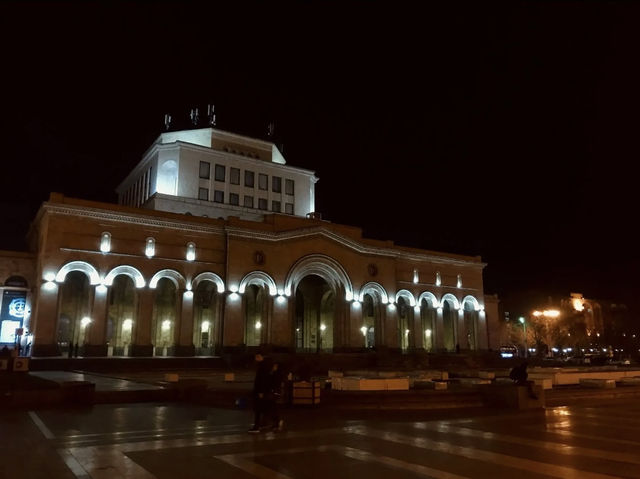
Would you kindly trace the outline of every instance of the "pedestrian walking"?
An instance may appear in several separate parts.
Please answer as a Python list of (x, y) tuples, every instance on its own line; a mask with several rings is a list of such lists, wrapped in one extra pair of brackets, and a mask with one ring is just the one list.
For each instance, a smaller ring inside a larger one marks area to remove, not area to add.
[(270, 374), (272, 369), (272, 364), (270, 358), (266, 357), (261, 353), (256, 353), (254, 358), (256, 363), (256, 371), (252, 393), (252, 403), (254, 411), (254, 423), (252, 427), (248, 432), (252, 434), (259, 433), (266, 412), (269, 405), (267, 395), (271, 389), (271, 378)]
[(266, 396), (266, 401), (265, 408), (270, 418), (273, 431), (282, 431), (284, 426), (284, 421), (280, 418), (279, 404), (281, 401), (282, 396), (283, 372), (279, 363), (274, 361), (269, 376), (269, 391)]

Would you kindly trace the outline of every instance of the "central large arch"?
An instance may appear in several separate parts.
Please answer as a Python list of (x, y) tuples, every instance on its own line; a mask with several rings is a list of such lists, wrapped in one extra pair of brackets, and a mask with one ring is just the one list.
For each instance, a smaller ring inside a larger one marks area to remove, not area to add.
[(330, 351), (342, 344), (346, 334), (346, 302), (354, 299), (352, 283), (343, 267), (334, 259), (326, 255), (314, 254), (302, 258), (293, 265), (286, 278), (284, 291), (287, 296), (294, 296), (295, 306), (294, 336), (296, 350), (310, 352)]

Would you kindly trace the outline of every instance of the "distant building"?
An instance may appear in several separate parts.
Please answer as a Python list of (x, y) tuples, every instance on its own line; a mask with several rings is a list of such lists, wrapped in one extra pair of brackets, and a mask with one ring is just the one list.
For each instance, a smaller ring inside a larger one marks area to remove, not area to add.
[(20, 323), (36, 357), (67, 354), (72, 345), (79, 345), (80, 356), (166, 356), (215, 355), (265, 345), (284, 351), (313, 352), (350, 352), (374, 348), (407, 352), (425, 351), (488, 350), (490, 323), (498, 321), (498, 302), (496, 297), (484, 297), (481, 258), (397, 246), (392, 242), (363, 238), (360, 228), (330, 223), (315, 213), (315, 172), (289, 166), (275, 144), (210, 128), (162, 133), (117, 190), (119, 205), (72, 199), (54, 192), (39, 209), (29, 234), (31, 252), (0, 255), (1, 281), (17, 275), (23, 278), (24, 314)]

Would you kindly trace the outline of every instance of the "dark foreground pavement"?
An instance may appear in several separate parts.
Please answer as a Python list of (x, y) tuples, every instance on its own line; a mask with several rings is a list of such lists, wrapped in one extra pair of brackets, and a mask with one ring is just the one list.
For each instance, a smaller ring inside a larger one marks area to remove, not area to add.
[(249, 410), (222, 409), (184, 403), (103, 404), (85, 408), (68, 408), (0, 411), (0, 478), (91, 478), (95, 479), (124, 478), (192, 479), (199, 478), (395, 478), (566, 478), (595, 479), (611, 477), (640, 478), (640, 402), (609, 398), (594, 405), (577, 405), (522, 412), (481, 409), (378, 411), (316, 409), (282, 409), (288, 426), (280, 433), (246, 434), (252, 418)]

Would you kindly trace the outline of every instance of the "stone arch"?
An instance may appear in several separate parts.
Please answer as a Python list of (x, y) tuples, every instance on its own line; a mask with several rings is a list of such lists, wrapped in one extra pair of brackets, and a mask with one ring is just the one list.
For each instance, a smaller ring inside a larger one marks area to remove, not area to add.
[(461, 309), (462, 311), (464, 328), (466, 335), (466, 348), (470, 350), (476, 350), (478, 347), (478, 331), (479, 311), (480, 309), (479, 304), (475, 297), (469, 295), (462, 299), (462, 305)]
[(464, 308), (467, 303), (471, 303), (472, 306), (474, 311), (478, 311), (481, 309), (479, 303), (475, 297), (471, 295), (469, 295), (463, 298), (462, 302), (462, 306), (463, 310)]
[(240, 282), (238, 291), (240, 294), (244, 293), (246, 287), (252, 284), (259, 286), (265, 286), (268, 288), (270, 296), (276, 296), (278, 292), (277, 291), (276, 283), (271, 276), (264, 272), (260, 271), (254, 271), (247, 274)]
[(446, 301), (450, 301), (453, 305), (453, 309), (457, 310), (460, 309), (460, 303), (458, 299), (452, 294), (448, 293), (443, 296), (441, 301), (440, 302), (440, 306), (442, 307)]
[(350, 279), (343, 267), (335, 260), (327, 255), (317, 254), (312, 254), (299, 259), (291, 268), (285, 281), (285, 295), (290, 297), (295, 290), (295, 286), (306, 276), (311, 275), (316, 275), (325, 280), (337, 293), (341, 285), (345, 291), (345, 299), (350, 302), (353, 298), (353, 287)]
[(432, 306), (435, 308), (439, 307), (439, 302), (436, 296), (432, 293), (428, 291), (426, 291), (421, 293), (418, 299), (417, 304), (420, 305), (422, 304), (422, 300), (426, 300), (431, 302)]
[(225, 291), (225, 287), (224, 282), (220, 276), (212, 272), (204, 272), (199, 274), (193, 279), (192, 283), (192, 287), (195, 291), (201, 281), (210, 281), (216, 284), (217, 290), (218, 293), (222, 293)]
[(157, 284), (159, 280), (163, 278), (167, 278), (171, 280), (178, 289), (186, 289), (186, 281), (184, 277), (178, 272), (174, 270), (170, 269), (164, 269), (159, 271), (153, 276), (149, 282), (149, 288), (155, 289)]
[(396, 293), (395, 300), (396, 304), (400, 298), (404, 298), (408, 301), (410, 306), (415, 307), (416, 305), (416, 301), (414, 295), (409, 291), (405, 289), (401, 289)]
[(385, 289), (377, 282), (369, 282), (361, 287), (360, 291), (359, 300), (361, 304), (363, 325), (366, 329), (363, 333), (365, 337), (365, 347), (372, 347), (383, 344), (384, 332), (383, 310), (382, 305), (389, 303), (388, 295)]
[(359, 301), (362, 302), (365, 294), (376, 295), (382, 304), (386, 304), (389, 302), (388, 295), (386, 291), (379, 283), (375, 282), (368, 282), (362, 286), (360, 292), (359, 297)]
[(56, 275), (55, 281), (59, 283), (64, 283), (67, 274), (73, 271), (79, 271), (85, 274), (88, 278), (91, 285), (101, 284), (100, 275), (93, 265), (83, 261), (72, 261), (62, 266)]
[(143, 275), (134, 267), (127, 265), (121, 265), (112, 269), (106, 276), (103, 283), (107, 286), (111, 286), (115, 277), (121, 274), (125, 275), (131, 278), (136, 286), (136, 288), (143, 288), (146, 284)]

